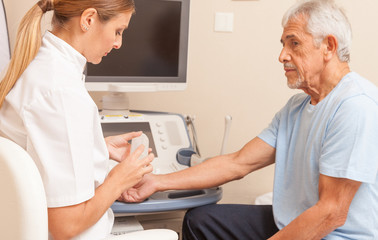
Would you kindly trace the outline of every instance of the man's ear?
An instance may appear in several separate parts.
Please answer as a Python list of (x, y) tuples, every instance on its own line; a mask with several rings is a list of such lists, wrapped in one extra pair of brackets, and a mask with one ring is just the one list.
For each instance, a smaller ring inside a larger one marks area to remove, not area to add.
[(333, 35), (328, 35), (328, 37), (327, 35), (323, 41), (324, 46), (325, 45), (324, 53), (324, 57), (326, 61), (328, 61), (332, 59), (336, 54), (337, 56), (338, 42), (337, 38)]
[(81, 14), (80, 21), (80, 27), (84, 32), (88, 31), (95, 22), (97, 19), (97, 10), (94, 8), (88, 8)]

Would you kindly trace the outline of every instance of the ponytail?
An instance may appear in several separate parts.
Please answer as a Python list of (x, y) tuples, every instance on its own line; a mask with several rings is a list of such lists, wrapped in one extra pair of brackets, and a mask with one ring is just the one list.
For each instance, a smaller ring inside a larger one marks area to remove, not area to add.
[(44, 12), (38, 4), (35, 4), (27, 13), (23, 18), (18, 29), (16, 42), (14, 51), (7, 70), (4, 77), (0, 83), (0, 109), (5, 99), (5, 98), (16, 82), (20, 77), (33, 59), (34, 59), (41, 45), (41, 20)]

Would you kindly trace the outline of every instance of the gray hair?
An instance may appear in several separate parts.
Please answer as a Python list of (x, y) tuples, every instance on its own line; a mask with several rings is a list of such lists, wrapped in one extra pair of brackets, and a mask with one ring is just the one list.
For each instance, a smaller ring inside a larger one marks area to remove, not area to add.
[(299, 17), (303, 16), (307, 17), (307, 30), (313, 37), (316, 46), (320, 46), (321, 42), (329, 35), (334, 35), (338, 41), (337, 55), (341, 62), (349, 62), (350, 58), (350, 50), (352, 38), (352, 32), (350, 24), (343, 10), (335, 4), (334, 0), (303, 0), (298, 2), (286, 12), (282, 20), (282, 26), (285, 27), (290, 20), (295, 20)]

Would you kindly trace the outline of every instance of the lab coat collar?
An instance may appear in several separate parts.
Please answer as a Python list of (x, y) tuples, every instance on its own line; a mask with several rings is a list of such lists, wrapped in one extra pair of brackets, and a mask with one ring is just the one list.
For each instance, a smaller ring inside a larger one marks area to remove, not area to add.
[(59, 53), (63, 55), (64, 58), (70, 61), (76, 66), (77, 66), (79, 73), (83, 73), (85, 69), (87, 61), (86, 58), (70, 45), (66, 42), (53, 34), (49, 31), (46, 31), (43, 38), (42, 43), (43, 44), (47, 45), (51, 45), (56, 48), (59, 52)]

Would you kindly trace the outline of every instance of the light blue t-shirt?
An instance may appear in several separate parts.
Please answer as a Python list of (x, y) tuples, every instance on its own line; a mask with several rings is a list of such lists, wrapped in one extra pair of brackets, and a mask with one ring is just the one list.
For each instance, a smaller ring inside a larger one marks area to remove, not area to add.
[(362, 183), (351, 204), (346, 223), (323, 239), (356, 239), (360, 240), (371, 239), (378, 239), (378, 99), (378, 90), (376, 86), (356, 73), (352, 72), (345, 76), (335, 88), (320, 102), (316, 105), (310, 105), (310, 96), (304, 93), (293, 96), (282, 110), (276, 114), (272, 122), (258, 137), (276, 149), (276, 160), (273, 201), (274, 218), (279, 229), (283, 228), (304, 211), (316, 204), (319, 199), (318, 190), (319, 174), (340, 178), (348, 178)]

